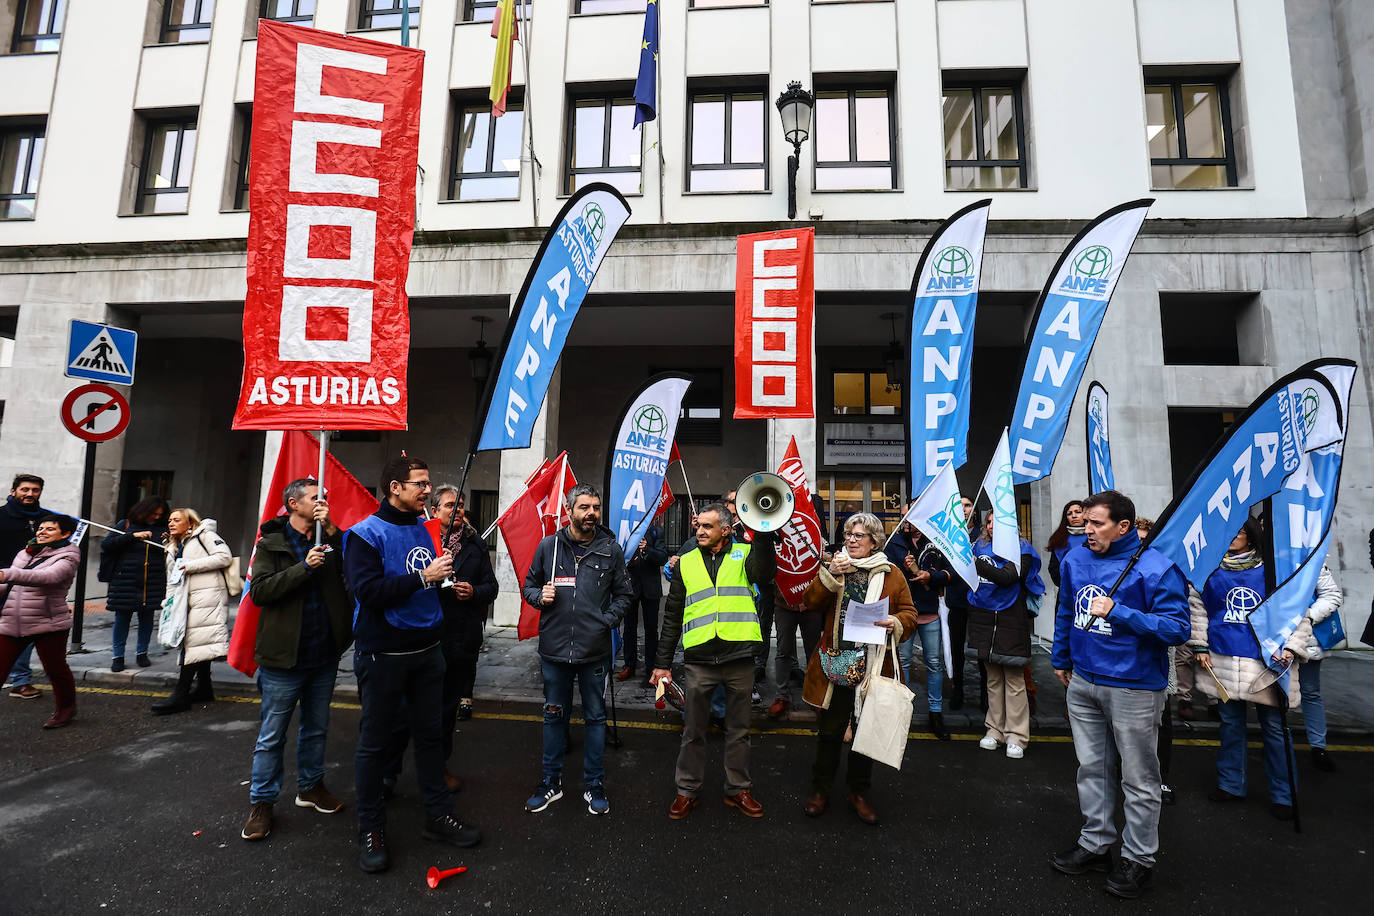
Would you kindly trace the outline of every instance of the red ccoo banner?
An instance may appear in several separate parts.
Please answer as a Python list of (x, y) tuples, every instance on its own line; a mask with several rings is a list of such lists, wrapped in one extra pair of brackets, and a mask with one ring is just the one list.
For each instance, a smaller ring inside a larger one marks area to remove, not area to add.
[(263, 19), (259, 25), (251, 149), (250, 206), (244, 332), (245, 363), (234, 429), (397, 429), (406, 427), (409, 326), (405, 286), (414, 227), (415, 191), (423, 51)]
[(814, 414), (813, 354), (814, 312), (814, 231), (809, 228), (739, 236), (737, 240), (737, 261), (735, 323), (735, 418), (812, 418)]

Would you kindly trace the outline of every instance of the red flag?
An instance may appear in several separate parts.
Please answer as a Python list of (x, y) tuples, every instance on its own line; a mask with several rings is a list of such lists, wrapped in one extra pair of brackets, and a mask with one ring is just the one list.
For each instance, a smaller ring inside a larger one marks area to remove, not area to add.
[(663, 514), (672, 503), (674, 498), (673, 494), (665, 477), (661, 492), (660, 499), (654, 513), (654, 517), (657, 518)]
[(798, 606), (807, 587), (819, 568), (822, 547), (824, 541), (794, 435), (777, 472), (792, 487), (795, 510), (793, 516), (779, 531), (780, 538), (776, 546), (778, 572), (776, 581), (789, 605)]
[(668, 462), (670, 464), (676, 462), (681, 462), (682, 460), (676, 441), (674, 440), (671, 446)]
[[(517, 582), (522, 587), (540, 541), (560, 527), (566, 517), (562, 496), (577, 483), (564, 452), (551, 463), (547, 463), (531, 481), (525, 492), (515, 500), (497, 522), (511, 559)], [(517, 634), (520, 641), (538, 635), (539, 610), (522, 602)], [(549, 501), (554, 500), (559, 509), (550, 511)]]
[(809, 227), (739, 236), (737, 242), (735, 330), (734, 339), (736, 404), (734, 418), (814, 417), (813, 375), (814, 335), (814, 231)]
[[(261, 516), (261, 523), (286, 513), (280, 497), (287, 484), (301, 478), (314, 478), (318, 471), (319, 442), (308, 433), (298, 430), (284, 431), (280, 450)], [(377, 511), (378, 501), (347, 470), (333, 455), (327, 453), (324, 490), (334, 525), (342, 529), (348, 528)], [(227, 659), (232, 667), (251, 677), (257, 668), (254, 658), (260, 609), (250, 597), (252, 556), (231, 638)]]

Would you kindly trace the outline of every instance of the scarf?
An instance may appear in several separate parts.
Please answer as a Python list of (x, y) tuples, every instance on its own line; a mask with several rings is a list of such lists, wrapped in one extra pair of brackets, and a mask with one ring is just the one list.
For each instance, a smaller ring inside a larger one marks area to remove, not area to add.
[(39, 505), (29, 508), (12, 495), (7, 498), (7, 504), (10, 512), (16, 516), (34, 519), (46, 513), (48, 511)]
[[(888, 557), (879, 550), (863, 558), (850, 557), (843, 547), (836, 556), (846, 556), (854, 567), (867, 570), (869, 577), (864, 603), (873, 603), (881, 598), (886, 575), (892, 564)], [(856, 721), (861, 713), (868, 679), (877, 666), (881, 666), (886, 646), (871, 645), (867, 647), (865, 680), (855, 689), (854, 716)], [(826, 566), (822, 565), (820, 569), (822, 583), (829, 589), (837, 593), (836, 606), (837, 620), (840, 603), (844, 600), (844, 575), (837, 578), (830, 574)]]
[(1238, 554), (1226, 554), (1221, 561), (1221, 568), (1231, 571), (1249, 570), (1261, 565), (1263, 561), (1255, 549), (1250, 549)]
[(70, 544), (70, 538), (65, 538), (43, 544), (40, 544), (35, 537), (29, 541), (25, 548), (26, 552), (31, 555), (36, 555), (44, 549), (47, 548), (59, 549)]
[(1085, 526), (1083, 525), (1076, 526), (1068, 525), (1066, 529), (1069, 535), (1085, 535)]

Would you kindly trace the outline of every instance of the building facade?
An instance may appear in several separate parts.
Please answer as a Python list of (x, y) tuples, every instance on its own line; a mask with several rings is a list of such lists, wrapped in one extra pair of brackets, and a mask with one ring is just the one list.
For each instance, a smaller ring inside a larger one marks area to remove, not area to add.
[[(1155, 515), (1234, 415), (1279, 375), (1316, 356), (1349, 356), (1368, 366), (1374, 164), (1374, 8), (1350, 0), (662, 0), (658, 120), (632, 128), (644, 0), (534, 0), (526, 6), (508, 114), (489, 117), (493, 0), (411, 0), (411, 44), (425, 51), (417, 225), (408, 288), (412, 308), (409, 430), (340, 435), (333, 451), (370, 487), (385, 457), (403, 448), (430, 461), (435, 480), (458, 476), (479, 392), (466, 354), (482, 339), (496, 341), (546, 226), (581, 182), (607, 180), (625, 192), (634, 214), (608, 255), (570, 339), (528, 450), (480, 454), (470, 479), (476, 516), (490, 522), (544, 457), (566, 448), (580, 477), (601, 481), (614, 414), (647, 375), (675, 368), (696, 377), (681, 428), (680, 446), (696, 497), (719, 495), (752, 470), (775, 468), (792, 435), (831, 514), (870, 508), (895, 525), (905, 500), (899, 390), (885, 362), (922, 248), (941, 218), (984, 195), (993, 198), (976, 335), (970, 459), (959, 475), (966, 493), (976, 487), (1011, 407), (1033, 302), (1059, 253), (1085, 221), (1122, 200), (1155, 198), (1086, 372), (1111, 390), (1116, 478), (1146, 515)], [(33, 469), (48, 478), (47, 504), (76, 509), (84, 449), (59, 423), (68, 321), (83, 318), (137, 329), (141, 334), (129, 432), (97, 449), (95, 520), (110, 521), (142, 493), (161, 492), (214, 518), (240, 553), (248, 551), (275, 449), (274, 435), (229, 430), (240, 379), (256, 23), (259, 15), (399, 43), (401, 0), (0, 0), (0, 212), (0, 476)], [(797, 223), (816, 227), (816, 420), (731, 420), (735, 236), (786, 225), (789, 154), (772, 100), (794, 79), (817, 94), (811, 136), (801, 149)], [(1331, 564), (1347, 589), (1346, 628), (1359, 632), (1374, 581), (1364, 548), (1373, 513), (1369, 371), (1357, 381)], [(1065, 501), (1087, 490), (1081, 403), (1052, 475), (1019, 494), (1032, 541), (1043, 546)], [(499, 621), (515, 619), (515, 582), (501, 550)], [(670, 512), (670, 541), (681, 537), (681, 505)]]

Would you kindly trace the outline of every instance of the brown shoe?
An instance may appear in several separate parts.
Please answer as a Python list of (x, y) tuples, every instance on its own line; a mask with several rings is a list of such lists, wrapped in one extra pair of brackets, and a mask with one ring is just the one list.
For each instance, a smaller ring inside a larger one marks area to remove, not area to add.
[(877, 825), (880, 820), (877, 813), (863, 796), (856, 793), (851, 793), (848, 798), (860, 820), (869, 825)]
[(767, 715), (771, 718), (776, 719), (782, 717), (790, 707), (790, 702), (785, 696), (779, 695), (768, 708)]
[(817, 817), (824, 813), (828, 801), (827, 796), (818, 792), (810, 796), (805, 803), (803, 809), (805, 814), (809, 817)]
[(298, 793), (295, 799), (295, 806), (305, 808), (313, 808), (320, 813), (329, 814), (336, 813), (343, 808), (343, 802), (329, 792), (321, 779), (314, 787), (306, 791)]
[(42, 696), (42, 692), (30, 684), (13, 687), (9, 692), (9, 695), (14, 698), (27, 699), (36, 699)]
[(678, 794), (673, 801), (669, 810), (669, 818), (675, 820), (681, 820), (686, 818), (700, 803), (699, 799), (694, 797)]
[(763, 806), (753, 797), (750, 790), (745, 789), (734, 795), (725, 796), (724, 801), (726, 805), (738, 808), (746, 816), (752, 818), (761, 818), (764, 814)]
[(463, 784), (461, 779), (453, 774), (445, 767), (444, 774), (444, 778), (446, 786), (451, 793), (455, 793), (461, 790)]
[(76, 710), (74, 706), (66, 709), (60, 709), (54, 712), (53, 716), (42, 725), (42, 729), (54, 729), (64, 727), (74, 719)]
[(622, 682), (632, 679), (635, 675), (635, 668), (627, 666), (621, 669), (617, 674), (615, 678), (617, 681)]
[(253, 841), (262, 840), (271, 833), (273, 804), (268, 802), (260, 802), (253, 805), (249, 816), (241, 832), (241, 836), (244, 840)]

